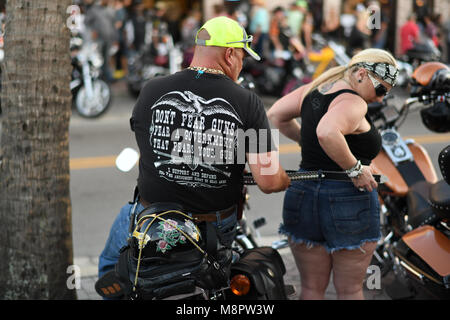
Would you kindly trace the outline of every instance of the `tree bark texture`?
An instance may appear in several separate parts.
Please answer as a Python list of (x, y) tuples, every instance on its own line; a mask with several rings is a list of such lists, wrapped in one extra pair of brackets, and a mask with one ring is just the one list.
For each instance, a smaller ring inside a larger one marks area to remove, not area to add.
[(66, 283), (70, 275), (67, 271), (68, 266), (73, 264), (73, 251), (71, 227), (70, 179), (69, 162), (69, 123), (71, 111), (71, 93), (69, 88), (71, 69), (69, 50), (70, 33), (66, 23), (68, 17), (66, 10), (72, 0), (8, 0), (6, 9), (5, 56), (2, 78), (2, 100), (3, 118), (2, 139), (3, 160), (0, 165), (0, 299), (76, 299), (76, 291), (68, 288)]

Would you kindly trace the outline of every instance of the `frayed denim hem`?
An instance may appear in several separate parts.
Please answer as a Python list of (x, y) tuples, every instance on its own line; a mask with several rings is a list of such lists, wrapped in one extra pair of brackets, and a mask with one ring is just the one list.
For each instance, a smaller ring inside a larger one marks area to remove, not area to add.
[(283, 225), (281, 225), (280, 224), (279, 233), (288, 237), (290, 246), (291, 245), (296, 244), (305, 244), (308, 250), (318, 245), (326, 247), (325, 243), (319, 242), (318, 242), (307, 239), (297, 237), (285, 229)]
[(279, 233), (288, 237), (290, 243), (297, 244), (305, 244), (308, 250), (318, 245), (323, 246), (327, 252), (331, 254), (337, 251), (342, 250), (354, 250), (359, 249), (361, 252), (366, 253), (362, 247), (365, 243), (370, 242), (378, 242), (381, 237), (361, 240), (358, 245), (344, 246), (339, 246), (331, 248), (323, 242), (318, 242), (303, 238), (300, 238), (294, 235), (290, 232), (285, 229), (282, 223), (279, 228)]
[(342, 246), (331, 248), (330, 248), (326, 246), (327, 252), (332, 253), (341, 250), (354, 250), (359, 249), (362, 253), (366, 253), (366, 252), (362, 247), (365, 243), (370, 242), (378, 242), (381, 237), (376, 238), (361, 240), (358, 245), (348, 246)]

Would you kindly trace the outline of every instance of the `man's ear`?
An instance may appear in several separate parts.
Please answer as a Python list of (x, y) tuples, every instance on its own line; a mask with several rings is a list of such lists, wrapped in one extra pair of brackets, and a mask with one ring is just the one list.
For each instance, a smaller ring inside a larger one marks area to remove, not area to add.
[(233, 63), (233, 55), (235, 54), (234, 49), (235, 48), (227, 47), (225, 51), (225, 61), (228, 66), (231, 66)]

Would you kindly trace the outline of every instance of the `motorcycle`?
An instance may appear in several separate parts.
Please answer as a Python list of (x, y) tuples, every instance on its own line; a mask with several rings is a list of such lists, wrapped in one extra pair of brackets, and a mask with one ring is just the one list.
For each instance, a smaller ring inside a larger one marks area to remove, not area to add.
[[(382, 275), (385, 276), (392, 270), (396, 280), (386, 291), (394, 299), (418, 298), (450, 299), (450, 205), (450, 187), (446, 181), (438, 181), (437, 175), (427, 152), (422, 146), (412, 140), (402, 138), (397, 130), (414, 104), (420, 103), (422, 121), (427, 128), (435, 132), (450, 131), (450, 69), (440, 62), (424, 63), (416, 69), (412, 77), (412, 88), (409, 96), (399, 111), (389, 103), (390, 98), (385, 98), (382, 103), (369, 104), (369, 114), (380, 132), (382, 140), (382, 150), (372, 162), (371, 166), (374, 172), (387, 176), (389, 181), (377, 188), (381, 207), (381, 226), (382, 238), (378, 243), (372, 263), (380, 267)], [(439, 161), (444, 177), (450, 168), (448, 155), (444, 158), (442, 154)]]
[(401, 60), (408, 63), (415, 69), (423, 63), (426, 62), (439, 61), (440, 57), (441, 57), (441, 53), (434, 43), (431, 38), (424, 38), (423, 42), (418, 43), (414, 43), (414, 47), (405, 52)]
[[(254, 91), (259, 94), (263, 94), (273, 96), (282, 96), (293, 83), (306, 83), (310, 82), (310, 78), (306, 76), (306, 66), (300, 52), (300, 47), (297, 41), (291, 40), (293, 49), (289, 50), (274, 50), (270, 57), (262, 57), (261, 62), (250, 58), (245, 58), (240, 76), (255, 84)], [(298, 50), (294, 49), (297, 46)]]
[(73, 102), (77, 111), (82, 117), (91, 118), (98, 117), (106, 111), (110, 105), (112, 95), (110, 85), (101, 78), (101, 68), (104, 62), (100, 54), (96, 43), (83, 41), (81, 37), (71, 37), (70, 46), (72, 60), (71, 61), (73, 68), (71, 78), (70, 87), (73, 98)]
[[(311, 36), (314, 43), (314, 51), (310, 52), (305, 59), (306, 70), (304, 79), (301, 80), (286, 86), (285, 90), (282, 95), (284, 95), (294, 90), (303, 84), (315, 79), (330, 67), (334, 65), (344, 66), (350, 62), (351, 58), (347, 54), (345, 46), (331, 39), (327, 39), (321, 35), (315, 33)], [(413, 72), (413, 66), (408, 62), (397, 59), (397, 63), (399, 71), (399, 74), (397, 78), (397, 86), (405, 88), (408, 84)]]
[[(238, 222), (235, 236), (231, 250), (217, 247), (215, 232), (208, 225), (199, 227), (182, 212), (175, 212), (172, 206), (152, 212), (152, 205), (131, 219), (129, 245), (121, 249), (121, 255), (115, 269), (105, 274), (95, 284), (96, 292), (103, 297), (110, 298), (153, 300), (270, 300), (283, 300), (296, 291), (293, 286), (284, 284), (283, 276), (286, 272), (285, 265), (278, 251), (271, 247), (259, 247), (255, 238), (255, 229), (265, 225), (264, 218), (257, 219), (252, 225), (248, 223), (245, 213), (248, 208), (248, 190), (244, 187), (242, 191), (242, 197), (238, 207)], [(129, 148), (123, 150), (116, 160), (116, 167), (125, 173), (133, 168), (139, 157), (137, 151)], [(174, 247), (174, 252), (168, 255), (162, 254), (157, 245), (152, 247), (154, 240), (163, 237), (164, 227), (158, 227), (152, 232), (152, 226), (165, 225), (166, 231), (171, 229), (165, 239), (169, 242), (180, 242)], [(146, 218), (151, 220), (149, 226), (145, 227)], [(187, 247), (191, 243), (195, 245)], [(155, 220), (160, 218), (161, 222)], [(145, 228), (145, 232), (140, 232)]]
[(163, 76), (171, 74), (181, 70), (181, 64), (187, 59), (186, 55), (191, 54), (187, 50), (184, 57), (179, 46), (173, 44), (172, 37), (168, 35), (163, 37), (161, 42), (156, 49), (149, 45), (144, 46), (140, 51), (129, 58), (128, 63), (128, 69), (127, 86), (129, 91), (132, 96), (137, 97), (146, 82), (151, 79), (158, 76)]
[(427, 62), (438, 61), (441, 56), (440, 50), (436, 47), (431, 39), (426, 39), (421, 43), (415, 43), (413, 48), (409, 50), (404, 54), (397, 59), (397, 63), (399, 68), (399, 74), (397, 78), (397, 86), (401, 87), (406, 88), (410, 81), (414, 70), (422, 64), (422, 63)]
[(336, 64), (339, 65), (346, 65), (350, 61), (350, 57), (347, 54), (344, 46), (332, 40), (328, 40), (319, 34), (315, 33), (311, 35), (314, 43), (314, 50), (308, 53), (303, 60), (304, 68), (303, 66), (304, 71), (301, 77), (299, 76), (291, 78), (282, 91), (283, 96), (298, 88), (302, 85), (310, 82), (319, 76), (330, 67)]

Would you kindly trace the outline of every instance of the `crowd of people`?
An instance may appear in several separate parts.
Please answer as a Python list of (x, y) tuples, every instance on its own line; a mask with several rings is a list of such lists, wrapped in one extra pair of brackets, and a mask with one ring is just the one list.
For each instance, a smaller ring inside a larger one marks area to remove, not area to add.
[[(227, 16), (236, 20), (245, 27), (248, 33), (254, 36), (252, 48), (264, 58), (271, 58), (278, 53), (288, 50), (300, 57), (313, 49), (312, 32), (319, 32), (326, 38), (345, 44), (349, 56), (369, 47), (393, 50), (392, 45), (388, 43), (390, 15), (383, 6), (379, 11), (379, 25), (371, 29), (367, 22), (373, 9), (381, 7), (376, 0), (371, 0), (355, 5), (344, 5), (342, 12), (336, 7), (332, 7), (324, 13), (322, 4), (314, 1), (304, 0), (295, 0), (287, 7), (279, 6), (269, 10), (266, 0), (250, 0), (248, 1), (227, 1), (214, 6), (214, 16)], [(199, 4), (193, 6), (187, 12), (167, 1), (150, 2), (131, 0), (78, 0), (82, 16), (79, 30), (103, 44), (102, 54), (108, 63), (104, 66), (105, 77), (110, 80), (120, 79), (127, 74), (127, 59), (146, 45), (154, 55), (160, 55), (164, 49), (160, 44), (169, 38), (174, 44), (179, 44), (183, 51), (190, 51), (194, 46), (193, 40), (204, 18)], [(416, 42), (420, 42), (422, 37), (429, 37), (441, 51), (449, 47), (450, 21), (445, 24), (440, 15), (432, 16), (426, 13), (416, 18), (413, 14), (401, 28), (400, 45), (402, 54)], [(444, 56), (443, 61), (449, 61)]]
[(81, 8), (76, 27), (71, 32), (80, 33), (84, 38), (94, 40), (101, 44), (103, 57), (106, 61), (104, 71), (106, 79), (111, 81), (122, 78), (127, 72), (127, 59), (146, 45), (151, 45), (151, 52), (158, 51), (161, 43), (168, 37), (174, 42), (186, 41), (187, 46), (192, 40), (201, 22), (201, 14), (198, 8), (193, 9), (183, 20), (180, 25), (179, 20), (180, 15), (169, 8), (165, 2), (158, 2), (150, 7), (145, 1), (127, 0), (79, 0), (76, 4)]

